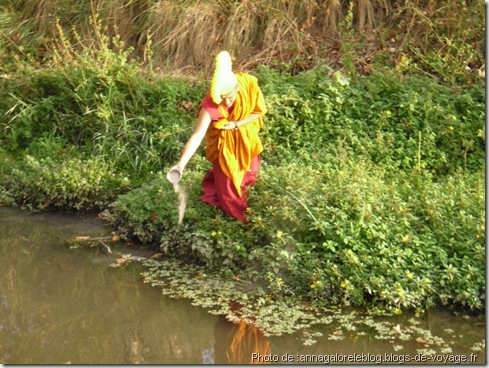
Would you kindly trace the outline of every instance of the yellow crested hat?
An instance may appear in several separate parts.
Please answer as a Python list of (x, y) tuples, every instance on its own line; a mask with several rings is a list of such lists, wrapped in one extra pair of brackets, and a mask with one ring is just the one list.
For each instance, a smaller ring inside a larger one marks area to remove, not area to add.
[(222, 101), (221, 95), (231, 92), (238, 83), (236, 77), (232, 71), (232, 62), (230, 54), (226, 51), (222, 51), (215, 57), (215, 67), (210, 90), (211, 97), (214, 103), (218, 104)]

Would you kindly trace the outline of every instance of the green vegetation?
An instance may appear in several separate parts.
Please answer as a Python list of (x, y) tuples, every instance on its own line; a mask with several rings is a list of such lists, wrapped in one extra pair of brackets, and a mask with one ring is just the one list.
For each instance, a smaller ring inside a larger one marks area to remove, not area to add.
[(485, 286), (484, 272), (484, 140), (474, 132), (483, 131), (484, 104), (479, 86), (463, 96), (456, 95), (427, 79), (399, 80), (392, 76), (369, 77), (351, 85), (341, 78), (328, 79), (323, 70), (316, 70), (290, 78), (263, 68), (256, 73), (265, 82), (270, 109), (264, 134), (267, 149), (259, 180), (250, 192), (250, 225), (235, 222), (199, 201), (200, 181), (204, 173), (200, 164), (185, 175), (183, 182), (190, 198), (183, 225), (178, 227), (176, 196), (162, 175), (123, 196), (113, 203), (110, 211), (122, 229), (147, 241), (159, 243), (166, 253), (186, 256), (218, 269), (223, 265), (252, 278), (263, 278), (263, 270), (267, 270), (266, 280), (277, 292), (350, 305), (381, 305), (394, 308), (418, 307), (424, 308), (438, 304), (463, 304), (473, 309), (482, 309)]
[[(322, 305), (348, 305), (393, 312), (444, 305), (484, 311), (485, 298), (485, 81), (477, 75), (482, 59), (480, 27), (463, 28), (463, 22), (478, 19), (480, 3), (433, 7), (430, 1), (423, 9), (408, 5), (398, 9), (391, 21), (402, 17), (406, 32), (396, 42), (378, 27), (377, 50), (359, 47), (370, 43), (356, 29), (371, 29), (380, 18), (359, 17), (362, 2), (337, 14), (337, 40), (341, 42), (341, 67), (322, 58), (323, 53), (306, 53), (311, 35), (297, 31), (303, 37), (291, 44), (303, 49), (289, 62), (279, 60), (254, 68), (269, 107), (262, 136), (265, 148), (259, 180), (249, 193), (249, 224), (240, 223), (199, 201), (202, 177), (209, 168), (201, 149), (191, 162), (181, 182), (188, 199), (184, 221), (178, 225), (177, 196), (163, 174), (175, 162), (194, 126), (197, 107), (209, 87), (206, 76), (187, 77), (158, 73), (153, 51), (171, 44), (148, 40), (143, 44), (129, 43), (127, 32), (112, 33), (97, 16), (91, 18), (92, 39), (85, 35), (83, 26), (73, 31), (62, 27), (67, 20), (42, 27), (37, 16), (30, 22), (16, 22), (25, 15), (15, 11), (23, 1), (11, 1), (11, 8), (0, 14), (0, 203), (38, 210), (52, 208), (100, 210), (114, 225), (121, 236), (151, 245), (170, 257), (204, 268), (207, 273), (259, 286), (260, 294), (297, 301), (306, 299)], [(175, 43), (167, 61), (176, 61), (186, 46)], [(40, 37), (53, 37), (40, 52), (34, 33)], [(68, 14), (73, 17), (91, 4), (82, 2)], [(163, 2), (175, 12), (185, 6), (179, 2)], [(277, 9), (278, 3), (262, 1), (254, 5)], [(312, 55), (314, 67), (304, 62), (304, 55)], [(249, 29), (248, 36), (263, 34), (261, 29)], [(272, 17), (260, 25), (280, 24)], [(93, 13), (104, 15), (98, 8), (91, 2)], [(459, 23), (449, 21), (458, 10)], [(431, 18), (419, 12), (431, 10)], [(148, 23), (152, 13), (143, 13)], [(250, 38), (250, 48), (259, 41)], [(308, 12), (304, 8), (287, 11)], [(117, 9), (129, 11), (129, 5)], [(189, 52), (185, 59), (197, 56)]]

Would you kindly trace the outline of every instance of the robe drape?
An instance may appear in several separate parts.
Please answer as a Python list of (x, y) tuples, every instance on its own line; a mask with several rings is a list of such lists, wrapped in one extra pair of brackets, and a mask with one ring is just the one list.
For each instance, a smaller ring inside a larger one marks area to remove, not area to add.
[(245, 173), (249, 170), (252, 159), (264, 150), (258, 134), (263, 124), (262, 115), (253, 122), (242, 126), (237, 130), (222, 130), (221, 128), (228, 122), (242, 120), (254, 113), (264, 115), (267, 111), (264, 98), (258, 86), (257, 78), (245, 73), (235, 73), (239, 86), (236, 99), (230, 112), (221, 106), (217, 106), (207, 99), (202, 105), (210, 114), (213, 121), (206, 134), (206, 157), (211, 163), (217, 159), (224, 174), (231, 179), (237, 191), (241, 196), (241, 183)]
[(264, 97), (258, 85), (257, 78), (245, 73), (235, 73), (239, 86), (236, 99), (232, 107), (228, 109), (221, 105), (217, 105), (212, 102), (210, 95), (206, 96), (201, 105), (209, 114), (212, 121), (206, 134), (206, 157), (214, 166), (204, 177), (202, 185), (204, 192), (200, 199), (223, 210), (230, 215), (246, 223), (244, 215), (248, 207), (246, 200), (245, 187), (255, 183), (260, 163), (260, 153), (264, 150), (258, 134), (263, 124), (262, 115), (252, 122), (242, 126), (237, 130), (221, 130), (222, 126), (231, 121), (237, 121), (245, 119), (251, 114), (255, 113), (263, 115), (267, 112)]

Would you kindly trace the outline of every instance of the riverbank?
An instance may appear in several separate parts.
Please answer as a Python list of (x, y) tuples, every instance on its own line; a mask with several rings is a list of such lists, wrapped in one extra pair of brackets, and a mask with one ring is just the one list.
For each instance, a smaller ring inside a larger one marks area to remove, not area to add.
[[(425, 77), (401, 77), (387, 73), (351, 79), (322, 67), (293, 77), (263, 67), (257, 70), (270, 111), (262, 135), (265, 148), (259, 181), (249, 192), (250, 224), (243, 225), (198, 201), (201, 180), (208, 166), (201, 152), (193, 159), (182, 181), (188, 200), (183, 223), (178, 225), (177, 196), (163, 175), (178, 155), (193, 123), (192, 114), (181, 106), (186, 101), (196, 101), (205, 93), (205, 82), (169, 78), (146, 79), (124, 62), (116, 72), (128, 73), (114, 81), (87, 70), (60, 69), (31, 74), (25, 71), (8, 80), (3, 122), (2, 155), (0, 190), (3, 203), (20, 205), (35, 210), (56, 207), (82, 210), (97, 208), (113, 225), (120, 236), (159, 248), (163, 253), (219, 271), (223, 277), (235, 277), (265, 284), (268, 293), (333, 304), (358, 306), (395, 312), (413, 308), (421, 311), (437, 305), (459, 306), (473, 310), (483, 310), (485, 289), (484, 210), (484, 92), (482, 83), (466, 89), (462, 95)], [(151, 99), (156, 110), (146, 107)], [(119, 98), (104, 99), (110, 93)], [(87, 95), (94, 87), (98, 92)]]
[[(318, 61), (313, 68), (298, 72), (262, 65), (253, 70), (265, 95), (268, 111), (261, 135), (264, 149), (259, 180), (249, 193), (249, 224), (243, 225), (199, 201), (201, 179), (209, 168), (201, 148), (191, 161), (181, 183), (188, 200), (183, 220), (179, 224), (177, 196), (163, 174), (174, 164), (194, 126), (197, 107), (209, 88), (207, 78), (158, 72), (145, 61), (134, 58), (131, 49), (93, 25), (99, 36), (96, 44), (86, 43), (60, 27), (53, 47), (40, 61), (26, 54), (13, 59), (9, 44), (5, 44), (1, 70), (0, 113), (0, 204), (15, 205), (35, 211), (56, 208), (84, 211), (95, 210), (111, 223), (120, 238), (139, 242), (160, 251), (167, 257), (208, 269), (204, 273), (260, 285), (267, 296), (331, 305), (364, 307), (379, 313), (397, 313), (414, 309), (421, 312), (439, 305), (479, 312), (485, 309), (485, 81), (474, 68), (456, 70), (457, 79), (439, 77), (402, 64), (378, 63), (365, 74), (353, 67), (336, 69), (324, 61)], [(342, 50), (345, 58), (356, 56), (351, 48)]]

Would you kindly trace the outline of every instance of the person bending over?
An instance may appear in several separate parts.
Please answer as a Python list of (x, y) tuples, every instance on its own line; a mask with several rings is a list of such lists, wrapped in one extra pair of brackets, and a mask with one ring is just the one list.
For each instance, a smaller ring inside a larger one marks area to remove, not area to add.
[(259, 132), (263, 124), (263, 116), (267, 111), (263, 94), (259, 87), (257, 78), (247, 73), (232, 71), (232, 61), (228, 52), (222, 51), (216, 56), (215, 65), (210, 91), (204, 98), (199, 108), (197, 124), (192, 135), (186, 143), (178, 163), (170, 169), (169, 173), (175, 170), (182, 174), (187, 164), (200, 145), (204, 137), (206, 142), (206, 159), (212, 163), (212, 167), (204, 177), (202, 182), (203, 194), (199, 199), (220, 209), (226, 213), (243, 222), (247, 222), (245, 216), (248, 206), (246, 199), (246, 187), (251, 186), (255, 183), (260, 165), (260, 153), (264, 150), (259, 136)]

